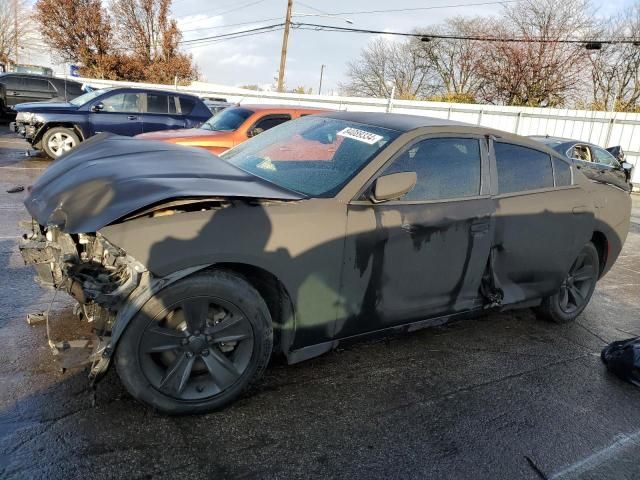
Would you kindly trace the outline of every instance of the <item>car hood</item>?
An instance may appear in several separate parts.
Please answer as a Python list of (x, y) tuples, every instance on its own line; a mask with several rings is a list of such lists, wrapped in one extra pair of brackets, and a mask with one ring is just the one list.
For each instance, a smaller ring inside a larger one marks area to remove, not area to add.
[(56, 110), (54, 111), (65, 110), (67, 111), (72, 110), (77, 111), (78, 107), (70, 103), (66, 102), (29, 102), (25, 103), (17, 104), (14, 108), (16, 111), (33, 112), (35, 113)]
[(101, 134), (81, 144), (69, 153), (56, 160), (30, 188), (24, 204), (32, 217), (41, 225), (56, 225), (67, 233), (93, 232), (125, 216), (148, 206), (167, 200), (182, 198), (241, 197), (286, 200), (301, 200), (303, 195), (282, 188), (252, 175), (232, 165), (203, 149), (179, 146), (160, 142), (105, 134)]
[(226, 135), (234, 132), (224, 132), (214, 131), (198, 128), (193, 128), (189, 129), (180, 129), (168, 130), (145, 133), (136, 136), (136, 138), (151, 139), (173, 142), (176, 142), (181, 140), (210, 139), (218, 138), (223, 135)]

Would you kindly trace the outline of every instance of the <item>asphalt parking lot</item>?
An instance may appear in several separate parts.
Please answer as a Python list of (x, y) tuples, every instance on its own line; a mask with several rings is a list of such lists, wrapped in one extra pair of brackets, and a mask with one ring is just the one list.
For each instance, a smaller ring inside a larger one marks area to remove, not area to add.
[[(22, 202), (25, 193), (6, 194), (8, 187), (32, 183), (49, 162), (25, 155), (27, 144), (0, 126), (0, 315), (0, 478), (11, 478), (283, 478), (467, 478), (640, 479), (640, 390), (607, 374), (598, 356), (603, 345), (611, 341), (640, 334), (640, 197), (634, 197), (633, 227), (617, 265), (599, 284), (591, 304), (575, 324), (561, 326), (538, 320), (530, 309), (513, 313), (497, 313), (382, 341), (355, 345), (298, 365), (274, 362), (255, 391), (220, 413), (174, 419), (153, 413), (134, 401), (122, 388), (113, 371), (92, 391), (83, 371), (61, 372), (46, 343), (45, 327), (26, 325), (26, 314), (47, 309), (53, 294), (34, 285), (32, 271), (24, 266), (17, 250), (18, 221), (27, 218)], [(63, 338), (77, 326), (68, 301), (61, 296), (52, 303), (52, 337)]]

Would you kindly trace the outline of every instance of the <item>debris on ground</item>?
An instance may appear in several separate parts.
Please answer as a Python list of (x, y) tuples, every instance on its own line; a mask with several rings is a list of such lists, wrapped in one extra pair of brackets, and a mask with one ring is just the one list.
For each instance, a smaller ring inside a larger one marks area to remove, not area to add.
[(610, 344), (602, 350), (601, 357), (608, 370), (620, 378), (637, 386), (640, 386), (640, 337), (636, 337), (625, 340), (617, 341)]
[(12, 187), (7, 190), (6, 189), (7, 193), (16, 193), (24, 191), (25, 187), (22, 185), (17, 185), (13, 187)]

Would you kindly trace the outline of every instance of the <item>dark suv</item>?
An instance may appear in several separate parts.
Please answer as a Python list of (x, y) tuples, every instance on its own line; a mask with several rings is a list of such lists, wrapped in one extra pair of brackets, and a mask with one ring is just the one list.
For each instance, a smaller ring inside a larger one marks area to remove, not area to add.
[(10, 129), (22, 135), (37, 149), (43, 150), (46, 155), (55, 159), (88, 138), (99, 133), (106, 132), (128, 136), (133, 136), (146, 132), (171, 129), (192, 128), (199, 126), (211, 117), (211, 112), (198, 97), (174, 91), (164, 91), (149, 89), (123, 88), (108, 88), (87, 93), (66, 103), (27, 103), (16, 106), (17, 115), (15, 123), (11, 124)]
[(18, 104), (26, 102), (52, 101), (61, 102), (65, 102), (73, 99), (83, 94), (82, 84), (73, 81), (34, 74), (10, 73), (0, 74), (0, 116), (5, 115), (14, 115), (13, 107)]

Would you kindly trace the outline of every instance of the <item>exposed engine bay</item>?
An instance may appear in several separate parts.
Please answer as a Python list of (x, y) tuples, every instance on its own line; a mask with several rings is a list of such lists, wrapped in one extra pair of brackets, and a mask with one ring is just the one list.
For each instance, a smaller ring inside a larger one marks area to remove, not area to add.
[[(32, 221), (31, 231), (23, 236), (20, 251), (26, 264), (34, 266), (38, 274), (36, 280), (43, 286), (68, 293), (79, 303), (76, 312), (81, 319), (90, 322), (95, 338), (92, 343), (94, 347), (92, 352), (86, 360), (92, 364), (90, 376), (95, 378), (106, 369), (106, 365), (101, 365), (101, 356), (109, 342), (116, 315), (123, 304), (140, 283), (142, 275), (148, 275), (147, 268), (120, 249), (112, 245), (100, 234), (71, 234), (63, 233), (55, 227), (43, 227)], [(55, 354), (64, 347), (57, 346), (48, 340)], [(42, 319), (47, 320), (46, 313)]]

